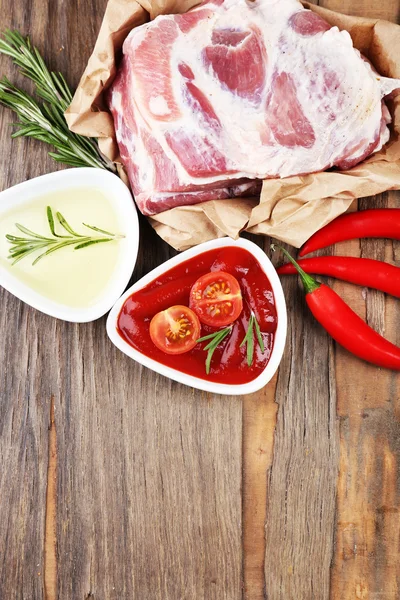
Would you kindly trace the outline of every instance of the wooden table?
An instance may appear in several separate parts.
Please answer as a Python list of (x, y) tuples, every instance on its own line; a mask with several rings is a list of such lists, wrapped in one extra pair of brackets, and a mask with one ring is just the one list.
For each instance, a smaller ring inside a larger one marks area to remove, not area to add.
[[(43, 315), (0, 290), (0, 598), (6, 600), (242, 600), (397, 600), (400, 596), (400, 376), (365, 364), (338, 348), (314, 321), (306, 309), (299, 283), (292, 277), (284, 281), (289, 319), (287, 347), (277, 378), (261, 392), (244, 398), (211, 396), (171, 382), (138, 365), (114, 349), (105, 333), (105, 318), (88, 325), (66, 324)], [(1, 27), (13, 27), (30, 34), (53, 68), (67, 74), (70, 84), (75, 86), (94, 44), (106, 0), (0, 0)], [(10, 112), (1, 109), (0, 189), (56, 169), (42, 144), (26, 140), (10, 141)], [(377, 330), (400, 345), (400, 302), (379, 293), (335, 282), (333, 287)], [(327, 0), (319, 4), (336, 10), (397, 20), (400, 0)], [(142, 239), (135, 279), (174, 254), (141, 219)], [(354, 241), (339, 245), (335, 251), (400, 262), (400, 244), (380, 241)], [(361, 201), (360, 206), (400, 206), (400, 194), (392, 193)], [(8, 59), (0, 58), (0, 72), (17, 79)], [(268, 240), (258, 239), (259, 243), (268, 249)]]

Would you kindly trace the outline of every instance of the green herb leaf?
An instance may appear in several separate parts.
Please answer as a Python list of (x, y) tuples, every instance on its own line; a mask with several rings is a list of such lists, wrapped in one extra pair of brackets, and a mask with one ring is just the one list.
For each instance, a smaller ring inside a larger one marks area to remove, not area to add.
[(232, 330), (232, 326), (228, 326), (222, 330), (219, 330), (215, 332), (198, 339), (197, 343), (208, 340), (212, 340), (204, 347), (204, 351), (208, 351), (205, 363), (206, 373), (209, 374), (210, 372), (212, 356), (218, 345), (230, 334)]
[(253, 323), (254, 325), (254, 315), (252, 314), (250, 318), (248, 328), (245, 336), (243, 340), (239, 346), (241, 347), (246, 344), (247, 346), (247, 362), (248, 366), (251, 366), (253, 360), (254, 348)]
[(51, 207), (47, 206), (47, 210), (46, 208), (47, 214), (47, 218), (51, 232), (53, 236), (57, 236), (55, 232), (54, 220)]
[(32, 253), (37, 251), (39, 249), (46, 247), (46, 243), (42, 245), (36, 245), (33, 247), (27, 247), (19, 251), (15, 252), (7, 258), (12, 259), (14, 259), (12, 263), (12, 265), (14, 265), (27, 256)]
[(83, 238), (86, 236), (82, 235), (81, 235), (74, 231), (60, 212), (56, 212), (56, 216), (61, 226), (69, 233), (73, 236)]
[(55, 224), (53, 214), (51, 207), (48, 206), (46, 210), (47, 212), (47, 218), (51, 232), (54, 237), (66, 239), (72, 237), (70, 236), (65, 236), (57, 234), (55, 230)]
[(88, 228), (97, 232), (105, 234), (110, 236), (114, 236), (115, 235), (107, 231), (100, 228), (94, 226), (88, 225), (85, 223), (83, 223), (84, 226)]
[(247, 347), (247, 362), (248, 366), (252, 366), (254, 355), (254, 349), (255, 345), (254, 340), (254, 330), (255, 328), (257, 340), (261, 350), (264, 352), (265, 348), (262, 337), (260, 328), (254, 313), (252, 313), (249, 322), (245, 337), (244, 338), (240, 345), (242, 348), (246, 343)]
[(74, 240), (67, 240), (69, 241), (65, 241), (57, 243), (53, 245), (47, 250), (43, 253), (38, 256), (33, 262), (32, 265), (36, 265), (38, 261), (42, 259), (44, 257), (62, 248), (64, 248), (68, 246), (68, 245), (72, 245), (77, 242)]
[(254, 316), (254, 322), (256, 333), (257, 339), (262, 352), (266, 351), (265, 350), (265, 348), (261, 333), (260, 327), (256, 318)]
[(253, 329), (251, 329), (251, 334), (247, 342), (247, 363), (250, 367), (253, 361), (254, 349), (254, 342)]
[(214, 338), (217, 334), (219, 332), (214, 332), (210, 334), (202, 337), (197, 340), (197, 343), (199, 343), (207, 340), (210, 339)]
[(25, 238), (14, 236), (15, 235), (6, 234), (6, 236), (5, 236), (8, 241), (13, 242), (25, 241)]
[(92, 245), (100, 243), (109, 242), (114, 240), (114, 238), (102, 238), (98, 239), (92, 239), (86, 242), (81, 243), (74, 247), (75, 250), (85, 248)]
[(214, 337), (204, 348), (204, 350), (209, 350), (209, 349), (217, 346), (225, 336), (226, 335), (225, 330), (222, 330), (214, 336)]
[(66, 236), (58, 235), (55, 230), (55, 225), (52, 208), (47, 206), (46, 212), (47, 220), (52, 237), (47, 237), (41, 234), (36, 233), (22, 225), (17, 223), (15, 224), (16, 228), (28, 237), (22, 237), (9, 234), (5, 236), (7, 240), (11, 245), (8, 258), (13, 261), (12, 266), (34, 252), (44, 249), (45, 251), (40, 254), (35, 259), (32, 264), (33, 266), (44, 257), (60, 249), (73, 245), (75, 250), (82, 249), (95, 244), (113, 241), (123, 238), (123, 236), (107, 232), (94, 226), (87, 226), (92, 230), (100, 232), (107, 235), (107, 237), (102, 236), (84, 235), (77, 233), (69, 224), (61, 213), (57, 212), (56, 216), (60, 224), (70, 235)]
[(29, 229), (20, 224), (16, 223), (15, 225), (18, 230), (34, 238), (41, 239), (41, 240), (45, 239), (49, 241), (52, 239), (50, 238), (45, 238), (39, 234), (37, 234)]

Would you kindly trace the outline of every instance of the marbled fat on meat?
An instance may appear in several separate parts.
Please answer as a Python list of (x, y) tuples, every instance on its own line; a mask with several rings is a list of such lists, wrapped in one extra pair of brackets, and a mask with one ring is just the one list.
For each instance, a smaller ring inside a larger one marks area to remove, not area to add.
[(390, 116), (382, 98), (400, 86), (400, 81), (380, 77), (353, 46), (349, 33), (330, 26), (322, 19), (294, 0), (213, 0), (182, 15), (159, 16), (152, 22), (134, 29), (125, 40), (121, 64), (108, 96), (121, 155), (127, 170), (138, 206), (143, 213), (151, 215), (176, 206), (257, 193), (264, 178), (283, 177), (320, 171), (333, 167), (349, 169), (383, 146), (388, 141)]

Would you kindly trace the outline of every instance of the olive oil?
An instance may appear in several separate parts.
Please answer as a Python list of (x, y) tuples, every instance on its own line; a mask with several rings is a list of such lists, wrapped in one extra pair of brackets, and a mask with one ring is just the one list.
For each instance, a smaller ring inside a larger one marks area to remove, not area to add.
[[(99, 188), (87, 187), (79, 187), (50, 193), (33, 199), (29, 202), (0, 215), (0, 265), (5, 268), (15, 277), (36, 292), (50, 300), (72, 308), (83, 308), (93, 306), (100, 298), (121, 258), (122, 245), (118, 239), (104, 243), (96, 244), (77, 250), (71, 245), (45, 256), (34, 265), (32, 263), (40, 252), (30, 254), (14, 265), (11, 260), (7, 258), (11, 244), (6, 239), (6, 234), (23, 236), (14, 225), (18, 223), (43, 236), (49, 236), (49, 226), (46, 215), (46, 207), (50, 205), (54, 214), (59, 211), (75, 231), (83, 235), (93, 235), (91, 231), (83, 226), (83, 222), (117, 234), (124, 234), (123, 223), (119, 222), (115, 211), (110, 201)], [(68, 235), (57, 222), (56, 229), (58, 234)]]

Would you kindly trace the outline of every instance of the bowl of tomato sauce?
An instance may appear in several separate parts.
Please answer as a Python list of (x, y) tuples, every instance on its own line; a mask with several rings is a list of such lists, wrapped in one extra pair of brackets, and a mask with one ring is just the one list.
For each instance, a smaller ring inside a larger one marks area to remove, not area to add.
[(286, 304), (280, 281), (275, 269), (266, 254), (253, 242), (241, 238), (235, 241), (227, 237), (201, 244), (182, 253), (159, 266), (130, 287), (112, 308), (107, 321), (107, 332), (112, 342), (124, 353), (139, 363), (171, 379), (198, 389), (215, 393), (240, 395), (254, 392), (265, 386), (276, 372), (282, 357), (286, 338), (287, 322)]

